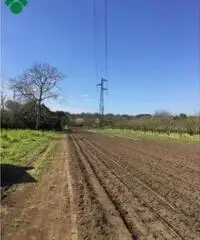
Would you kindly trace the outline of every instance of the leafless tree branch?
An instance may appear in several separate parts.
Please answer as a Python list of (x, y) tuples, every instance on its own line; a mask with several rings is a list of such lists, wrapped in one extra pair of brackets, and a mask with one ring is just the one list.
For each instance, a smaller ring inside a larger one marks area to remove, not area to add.
[(60, 72), (54, 67), (46, 63), (42, 63), (44, 64), (35, 64), (33, 67), (26, 70), (24, 72), (22, 75), (15, 79), (10, 80), (10, 84), (12, 89), (15, 89), (16, 93), (19, 97), (22, 97), (29, 100), (34, 101), (37, 103), (36, 109), (37, 116), (36, 123), (36, 127), (38, 130), (39, 126), (41, 105), (44, 100), (52, 98), (56, 99), (58, 97), (58, 93), (54, 92), (55, 87), (57, 86), (60, 81), (64, 78), (64, 75)]

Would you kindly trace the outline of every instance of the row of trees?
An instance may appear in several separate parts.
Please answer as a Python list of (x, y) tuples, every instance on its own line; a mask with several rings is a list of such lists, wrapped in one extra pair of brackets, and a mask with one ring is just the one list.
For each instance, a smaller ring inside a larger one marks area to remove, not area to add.
[(40, 117), (39, 124), (37, 119), (38, 117), (36, 108), (38, 108), (37, 103), (33, 101), (29, 101), (23, 104), (12, 100), (6, 100), (4, 109), (1, 109), (1, 127), (3, 128), (26, 129), (35, 129), (39, 125), (41, 130), (42, 129), (46, 129), (50, 130), (52, 129), (56, 130), (60, 130), (64, 124), (66, 124), (69, 118), (67, 114), (63, 112), (57, 111), (58, 112), (53, 112), (43, 104), (40, 107)]
[[(174, 116), (170, 114), (165, 111), (161, 111), (154, 114), (155, 115), (146, 114), (142, 114), (134, 116), (126, 115), (122, 115), (106, 114), (104, 117), (104, 127), (119, 128), (123, 128), (137, 130), (157, 132), (161, 132), (170, 133), (172, 132), (194, 134), (200, 134), (200, 116), (187, 116), (186, 114), (182, 113), (178, 115)], [(83, 114), (77, 115), (75, 116), (84, 119), (84, 125), (88, 127), (98, 127), (99, 125), (98, 114)]]
[[(168, 115), (161, 113), (156, 113), (155, 115), (141, 114), (136, 116), (107, 114), (104, 117), (104, 127), (119, 128), (125, 128), (130, 129), (157, 132), (173, 132), (195, 134), (200, 134), (200, 116), (188, 116), (185, 114), (181, 114), (176, 116)], [(40, 129), (52, 129), (59, 130), (63, 129), (65, 125), (70, 126), (81, 126), (89, 128), (95, 128), (99, 127), (100, 122), (98, 113), (91, 113), (71, 114), (68, 112), (61, 111), (57, 111), (53, 112), (43, 104), (40, 107), (40, 121), (39, 123)], [(25, 103), (21, 103), (16, 101), (11, 100), (7, 100), (5, 103), (4, 109), (1, 109), (1, 128), (26, 128), (35, 129), (36, 125), (37, 115), (37, 103), (33, 101), (29, 101)]]

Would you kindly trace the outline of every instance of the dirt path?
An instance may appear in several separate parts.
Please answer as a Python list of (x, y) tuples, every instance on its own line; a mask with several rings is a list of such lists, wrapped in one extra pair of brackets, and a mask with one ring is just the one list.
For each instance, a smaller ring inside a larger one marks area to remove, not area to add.
[(71, 224), (70, 215), (70, 209), (68, 188), (68, 184), (66, 170), (68, 166), (66, 162), (67, 156), (66, 142), (64, 138), (60, 142), (60, 147), (57, 151), (56, 159), (53, 160), (52, 166), (49, 172), (44, 174), (41, 179), (38, 183), (34, 185), (24, 186), (23, 193), (29, 188), (28, 194), (23, 195), (18, 192), (14, 195), (21, 195), (21, 196), (16, 203), (14, 208), (15, 210), (15, 217), (17, 213), (16, 221), (18, 221), (19, 227), (15, 227), (15, 229), (9, 228), (9, 223), (7, 228), (4, 230), (3, 239), (21, 240), (34, 239), (72, 239), (70, 231), (71, 231), (70, 222)]

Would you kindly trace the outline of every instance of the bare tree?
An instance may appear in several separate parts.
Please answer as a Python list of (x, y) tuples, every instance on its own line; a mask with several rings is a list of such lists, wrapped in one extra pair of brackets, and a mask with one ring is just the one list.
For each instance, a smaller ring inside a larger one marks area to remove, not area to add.
[(0, 91), (1, 100), (0, 104), (0, 108), (3, 112), (4, 110), (6, 98), (3, 87)]
[(32, 68), (26, 69), (22, 75), (15, 79), (10, 80), (11, 86), (11, 88), (15, 90), (16, 97), (35, 102), (36, 110), (36, 129), (39, 129), (40, 125), (41, 113), (41, 106), (43, 101), (49, 99), (55, 99), (58, 97), (58, 93), (55, 91), (58, 86), (58, 84), (64, 77), (65, 76), (54, 67), (46, 63), (42, 63), (44, 64), (35, 64)]
[(5, 107), (6, 95), (6, 88), (4, 76), (3, 72), (2, 70), (1, 77), (1, 81), (0, 92), (0, 96), (1, 100), (0, 101), (0, 109), (3, 111)]

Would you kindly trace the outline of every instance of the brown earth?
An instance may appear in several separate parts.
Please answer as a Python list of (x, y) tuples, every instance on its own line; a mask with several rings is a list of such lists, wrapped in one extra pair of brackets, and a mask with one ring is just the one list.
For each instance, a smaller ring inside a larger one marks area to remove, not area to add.
[[(28, 183), (14, 188), (1, 203), (8, 208), (8, 212), (2, 221), (2, 239), (70, 239), (74, 240), (91, 239), (117, 239), (121, 240), (132, 239), (192, 239), (196, 240), (200, 239), (200, 146), (152, 140), (132, 140), (109, 137), (99, 134), (75, 132), (63, 137), (60, 141), (60, 145), (55, 154), (50, 170), (42, 175), (41, 179), (35, 183)], [(11, 224), (14, 218), (16, 224)]]

